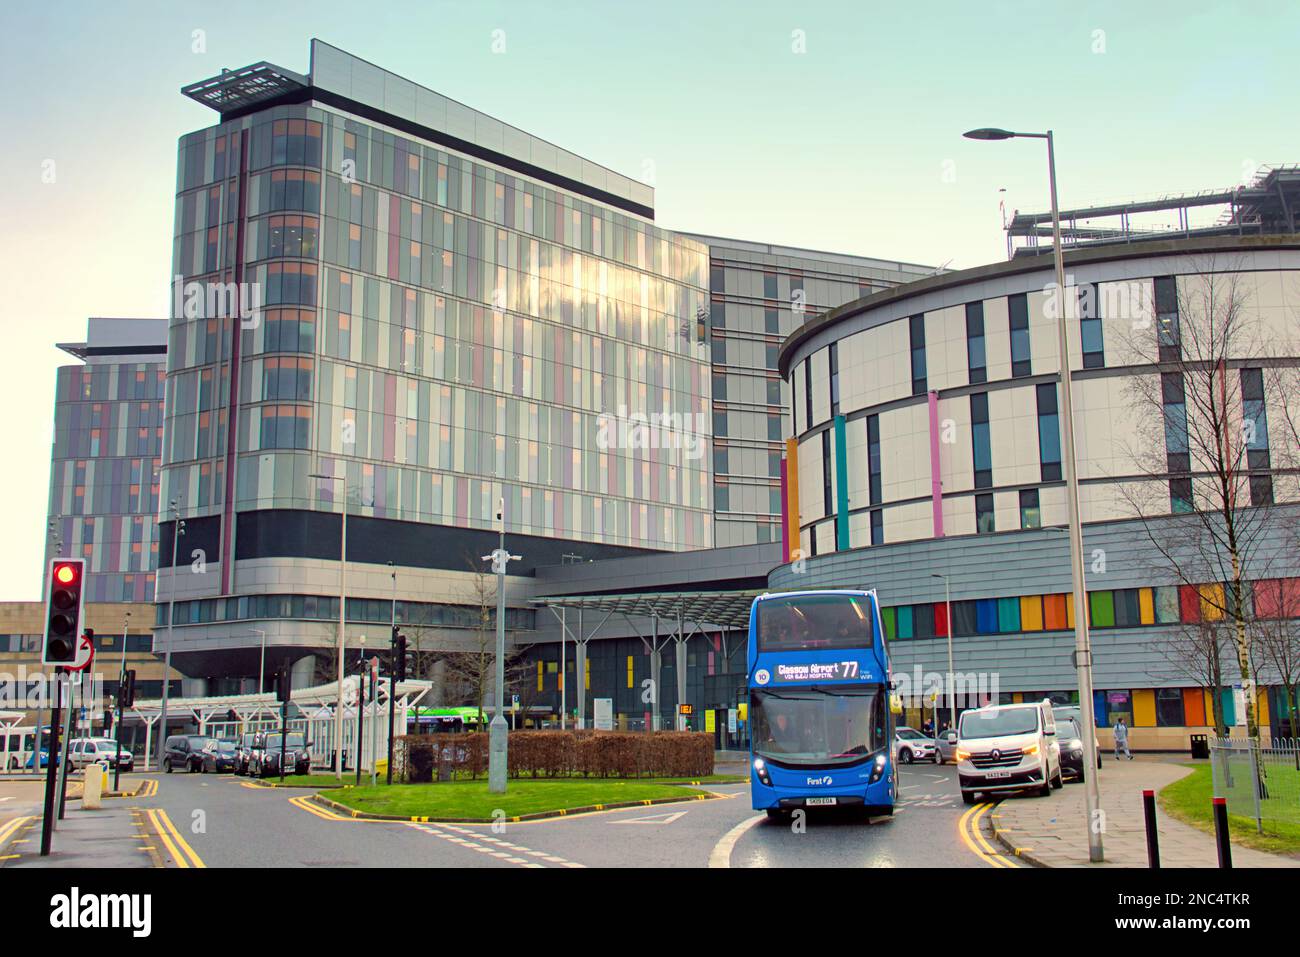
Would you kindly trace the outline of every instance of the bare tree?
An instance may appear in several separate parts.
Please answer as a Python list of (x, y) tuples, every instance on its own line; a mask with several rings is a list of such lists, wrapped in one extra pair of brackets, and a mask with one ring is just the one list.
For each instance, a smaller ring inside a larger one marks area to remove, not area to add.
[[(1141, 520), (1149, 540), (1179, 583), (1197, 589), (1199, 619), (1210, 626), (1182, 645), (1194, 670), (1220, 634), (1234, 662), (1229, 671), (1244, 688), (1253, 688), (1251, 614), (1247, 574), (1273, 520), (1272, 469), (1267, 459), (1254, 454), (1262, 445), (1257, 423), (1243, 399), (1242, 369), (1266, 364), (1267, 352), (1246, 289), (1234, 267), (1212, 260), (1197, 264), (1197, 274), (1179, 277), (1173, 297), (1156, 294), (1155, 323), (1135, 321), (1127, 345), (1131, 363), (1152, 369), (1128, 378), (1129, 397), (1137, 416), (1137, 444), (1129, 450), (1137, 470), (1136, 480), (1121, 484), (1122, 495)], [(1257, 740), (1259, 731), (1255, 694), (1245, 694), (1247, 735)], [(1250, 392), (1268, 388), (1272, 378), (1251, 375)]]
[(1168, 667), (1166, 672), (1152, 676), (1192, 682), (1208, 694), (1210, 709), (1208, 724), (1213, 727), (1216, 737), (1227, 737), (1228, 731), (1221, 704), (1225, 687), (1223, 655), (1231, 645), (1231, 638), (1222, 623), (1202, 621), (1174, 626), (1170, 637), (1159, 645), (1159, 649)]

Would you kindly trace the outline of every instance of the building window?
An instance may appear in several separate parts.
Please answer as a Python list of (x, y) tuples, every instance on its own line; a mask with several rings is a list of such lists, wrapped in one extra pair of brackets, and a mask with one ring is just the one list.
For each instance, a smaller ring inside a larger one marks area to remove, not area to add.
[(1170, 474), (1170, 490), (1171, 512), (1177, 514), (1193, 511), (1192, 484), (1190, 476), (1190, 458), (1184, 386), (1182, 373), (1162, 373), (1161, 384), (1167, 459), (1167, 467)]
[(1100, 368), (1104, 366), (1104, 351), (1101, 310), (1095, 285), (1086, 284), (1077, 287), (1078, 297), (1077, 301), (1080, 321), (1083, 368)]
[(1057, 386), (1053, 383), (1036, 385), (1037, 409), (1040, 455), (1041, 480), (1045, 482), (1062, 480), (1060, 427), (1057, 404)]
[(910, 348), (912, 384), (912, 395), (920, 395), (927, 392), (927, 377), (924, 315), (915, 315), (909, 318)]
[(1035, 489), (1028, 489), (1019, 491), (1020, 519), (1022, 529), (1036, 529), (1042, 526), (1039, 498), (1039, 491)]
[(812, 370), (813, 366), (811, 358), (804, 361), (804, 374), (805, 428), (811, 428), (814, 422), (813, 413), (812, 380)]
[(1012, 377), (1031, 376), (1031, 355), (1027, 297), (1024, 293), (1008, 296), (1008, 303), (1012, 368)]
[[(828, 350), (828, 357), (830, 377), (830, 391), (831, 411), (832, 417), (840, 414), (840, 388), (838, 364), (838, 354), (837, 343), (831, 343)], [(767, 368), (776, 368), (776, 363), (774, 358)], [(773, 351), (778, 347), (773, 346)]]
[(1161, 362), (1179, 360), (1181, 353), (1181, 346), (1176, 281), (1173, 277), (1158, 277), (1154, 279), (1155, 293), (1155, 303), (1157, 322), (1158, 357)]
[(883, 509), (875, 509), (870, 512), (870, 539), (872, 545), (879, 545), (883, 544)]
[(1185, 723), (1184, 698), (1180, 688), (1162, 688), (1155, 690), (1156, 722), (1156, 727), (1183, 727)]
[(764, 273), (763, 280), (763, 285), (764, 289), (763, 294), (765, 299), (773, 300), (778, 298), (778, 291), (777, 276), (773, 273)]
[(1269, 505), (1274, 503), (1267, 418), (1265, 406), (1262, 369), (1241, 369), (1240, 376), (1243, 411), (1243, 436), (1246, 452), (1251, 502), (1252, 506)]
[(882, 502), (881, 452), (879, 432), (879, 415), (870, 415), (867, 419), (869, 482), (869, 504), (878, 505)]
[(972, 427), (972, 449), (974, 472), (974, 484), (976, 488), (988, 488), (992, 486), (991, 448), (987, 393), (977, 393), (970, 396), (970, 404)]
[(975, 502), (978, 533), (990, 533), (995, 531), (994, 502), (994, 495), (986, 494), (975, 495)]
[(832, 479), (833, 471), (831, 447), (831, 429), (825, 429), (822, 433), (822, 461), (824, 502), (823, 509), (823, 514), (829, 517), (834, 516), (835, 512), (833, 494), (833, 483)]
[(987, 365), (984, 323), (983, 302), (966, 303), (965, 310), (966, 332), (968, 356), (969, 381), (972, 385), (987, 382)]

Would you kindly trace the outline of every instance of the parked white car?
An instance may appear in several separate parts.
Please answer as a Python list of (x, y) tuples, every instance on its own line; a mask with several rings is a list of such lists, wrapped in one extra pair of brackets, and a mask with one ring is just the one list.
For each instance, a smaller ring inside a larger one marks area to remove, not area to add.
[(900, 726), (895, 729), (894, 738), (894, 748), (895, 760), (902, 764), (910, 764), (916, 761), (931, 761), (938, 763), (937, 750), (933, 739), (910, 727)]
[(98, 738), (75, 738), (70, 744), (69, 765), (74, 768), (82, 768), (90, 764), (99, 763), (111, 769), (121, 762), (121, 770), (128, 771), (132, 770), (134, 761), (132, 753), (124, 748), (119, 749), (114, 739), (102, 737)]

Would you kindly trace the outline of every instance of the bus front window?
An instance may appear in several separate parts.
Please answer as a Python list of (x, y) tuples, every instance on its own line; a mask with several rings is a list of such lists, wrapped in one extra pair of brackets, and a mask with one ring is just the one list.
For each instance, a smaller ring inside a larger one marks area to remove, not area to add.
[(754, 691), (752, 697), (755, 754), (786, 764), (812, 767), (852, 763), (884, 746), (886, 721), (883, 697), (876, 688), (861, 688), (809, 686), (772, 691)]

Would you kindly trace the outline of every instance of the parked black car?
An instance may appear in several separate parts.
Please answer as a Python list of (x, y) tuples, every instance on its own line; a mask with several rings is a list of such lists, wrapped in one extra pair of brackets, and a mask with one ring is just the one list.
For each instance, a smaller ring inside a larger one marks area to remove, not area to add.
[[(281, 733), (277, 732), (261, 732), (256, 735), (251, 748), (247, 774), (260, 778), (280, 774)], [(301, 733), (290, 732), (285, 741), (285, 774), (306, 774), (310, 772), (311, 756), (304, 737)]]
[(257, 736), (255, 732), (243, 733), (236, 743), (234, 773), (238, 775), (248, 774), (249, 761), (253, 744)]
[(236, 742), (225, 740), (212, 740), (205, 745), (200, 755), (200, 771), (204, 773), (214, 773), (233, 772), (237, 758), (236, 753)]
[(1085, 759), (1079, 722), (1071, 716), (1063, 718), (1058, 716), (1056, 720), (1057, 735), (1060, 751), (1060, 763), (1063, 776), (1079, 782), (1085, 780)]
[(173, 735), (166, 738), (163, 760), (163, 770), (167, 773), (177, 770), (185, 770), (192, 773), (202, 771), (202, 750), (212, 738), (202, 735)]

